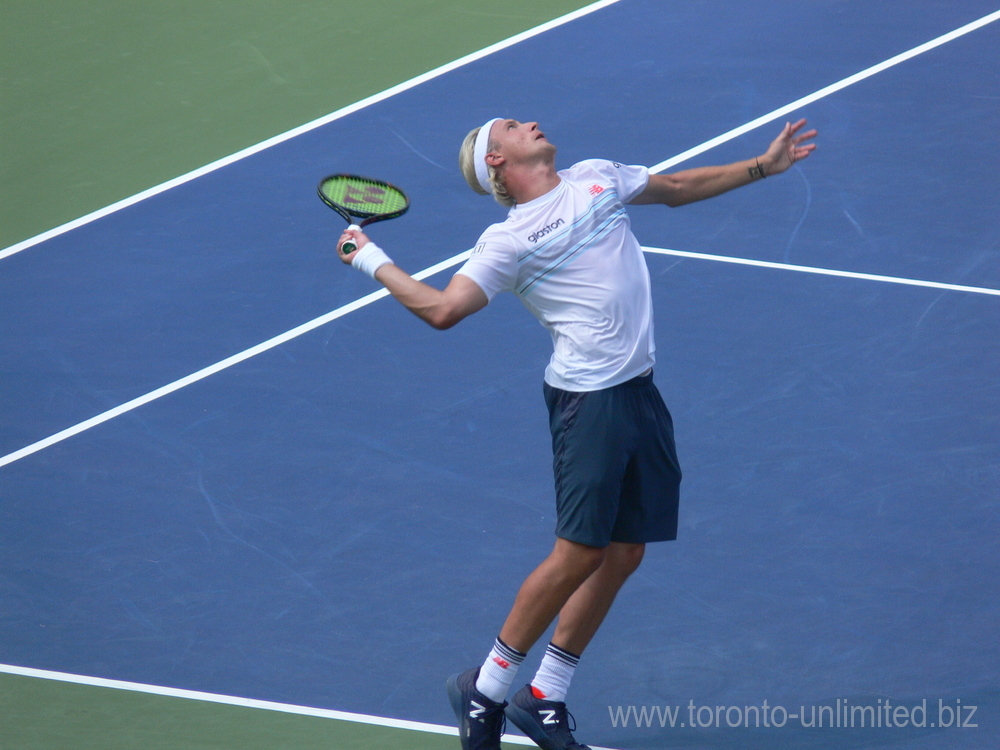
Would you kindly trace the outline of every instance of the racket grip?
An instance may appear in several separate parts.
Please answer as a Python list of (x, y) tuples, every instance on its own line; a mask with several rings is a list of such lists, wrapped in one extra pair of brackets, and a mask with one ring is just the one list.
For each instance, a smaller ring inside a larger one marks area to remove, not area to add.
[[(341, 252), (343, 255), (347, 255), (353, 252), (357, 249), (357, 244), (352, 240), (347, 240), (341, 247)], [(360, 226), (356, 224), (352, 224), (347, 228), (350, 230), (361, 230)]]

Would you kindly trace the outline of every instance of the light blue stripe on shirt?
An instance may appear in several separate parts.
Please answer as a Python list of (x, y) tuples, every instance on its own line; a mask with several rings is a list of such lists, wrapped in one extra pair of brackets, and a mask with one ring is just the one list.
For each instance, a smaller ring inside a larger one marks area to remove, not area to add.
[(524, 282), (515, 290), (518, 294), (525, 294), (576, 257), (612, 228), (615, 219), (625, 214), (625, 210), (619, 199), (616, 190), (606, 189), (587, 211), (563, 232), (519, 257), (518, 261)]

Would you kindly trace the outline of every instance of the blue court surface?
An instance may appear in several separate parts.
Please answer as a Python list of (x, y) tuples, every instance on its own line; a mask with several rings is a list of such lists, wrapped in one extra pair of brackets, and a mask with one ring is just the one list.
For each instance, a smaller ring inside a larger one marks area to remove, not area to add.
[[(1000, 69), (997, 2), (766, 2), (621, 0), (340, 117), (127, 207), (0, 259), (0, 572), (0, 663), (443, 725), (453, 720), (443, 689), (445, 677), (483, 660), (524, 577), (551, 549), (554, 506), (542, 374), (551, 350), (548, 335), (509, 294), (449, 332), (434, 332), (389, 298), (364, 299), (379, 286), (338, 262), (331, 251), (344, 223), (314, 196), (319, 177), (337, 171), (366, 173), (402, 185), (413, 201), (407, 216), (371, 228), (371, 236), (411, 273), (445, 263), (429, 281), (441, 287), (484, 228), (505, 213), (468, 189), (455, 166), (465, 132), (496, 114), (540, 122), (564, 166), (591, 156), (654, 166), (977, 20), (987, 21), (670, 165), (667, 171), (761, 154), (786, 120), (805, 116), (820, 132), (817, 153), (785, 175), (685, 209), (637, 207), (629, 211), (652, 276), (659, 351), (655, 378), (674, 416), (684, 476), (679, 540), (652, 547), (581, 663), (569, 699), (583, 741), (612, 748), (996, 748), (1000, 742), (1000, 220)], [(187, 384), (176, 382), (337, 309), (343, 314)], [(822, 708), (870, 707), (876, 727), (822, 727)], [(639, 720), (639, 710), (681, 708), (675, 725)], [(767, 702), (769, 727), (756, 728), (751, 710)], [(47, 439), (99, 415), (105, 418), (60, 440)], [(536, 648), (521, 672), (529, 680), (543, 649)], [(158, 394), (116, 415), (107, 411)]]

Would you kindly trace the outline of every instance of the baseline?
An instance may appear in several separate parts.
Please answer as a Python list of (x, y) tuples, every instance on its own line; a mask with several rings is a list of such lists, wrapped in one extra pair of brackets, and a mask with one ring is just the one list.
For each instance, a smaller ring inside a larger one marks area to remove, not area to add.
[[(23, 667), (12, 665), (0, 664), (0, 673), (33, 678), (161, 696), (305, 716), (451, 736), (458, 736), (457, 728), (442, 725), (325, 709), (175, 688)], [(506, 743), (529, 746), (536, 745), (530, 739), (517, 735), (505, 734), (501, 740)], [(594, 750), (613, 750), (609, 748), (601, 748), (594, 746)]]

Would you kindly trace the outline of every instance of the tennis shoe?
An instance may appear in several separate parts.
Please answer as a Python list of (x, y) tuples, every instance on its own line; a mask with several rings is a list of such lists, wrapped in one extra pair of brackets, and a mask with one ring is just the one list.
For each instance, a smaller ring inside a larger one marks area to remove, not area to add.
[(526, 685), (512, 697), (506, 711), (508, 718), (543, 750), (590, 750), (590, 748), (577, 742), (572, 733), (576, 728), (572, 715), (567, 711), (565, 703), (539, 699), (534, 696), (530, 685)]
[(476, 689), (476, 682), (481, 668), (476, 667), (448, 678), (446, 685), (449, 698), (458, 721), (459, 736), (463, 750), (500, 750), (500, 743), (505, 725), (505, 717), (504, 710), (508, 704), (492, 701)]

